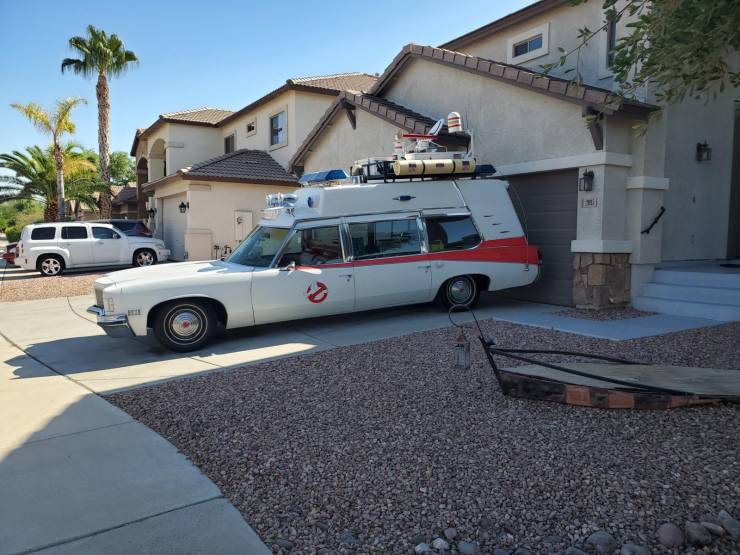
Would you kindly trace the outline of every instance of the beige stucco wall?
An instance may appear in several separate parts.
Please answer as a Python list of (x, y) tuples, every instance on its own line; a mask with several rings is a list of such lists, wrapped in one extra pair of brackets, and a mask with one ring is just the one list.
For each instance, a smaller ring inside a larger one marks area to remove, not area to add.
[(327, 128), (315, 144), (304, 161), (304, 171), (308, 173), (326, 169), (341, 168), (348, 172), (354, 160), (371, 157), (388, 156), (392, 153), (394, 135), (401, 129), (392, 124), (360, 109), (356, 109), (356, 129), (353, 129), (346, 115), (340, 112), (334, 119), (332, 126)]
[[(164, 176), (164, 166), (162, 162), (166, 161), (166, 175), (175, 174), (178, 170), (219, 155), (223, 154), (223, 144), (220, 129), (208, 127), (165, 123), (148, 136), (146, 142), (146, 155), (149, 166), (149, 181), (154, 180)], [(164, 157), (160, 157), (162, 146), (164, 150)]]
[[(265, 196), (271, 193), (292, 191), (292, 187), (255, 184), (196, 181), (179, 179), (171, 183), (157, 188), (154, 196), (161, 208), (163, 199), (185, 193), (184, 201), (189, 203), (185, 233), (185, 249), (189, 260), (203, 260), (212, 259), (217, 255), (213, 245), (221, 247), (218, 255), (223, 255), (223, 248), (228, 245), (233, 251), (238, 245), (236, 223), (236, 211), (251, 211), (253, 225), (257, 224), (265, 204)], [(158, 215), (160, 228), (162, 209), (158, 208)]]
[[(256, 149), (268, 151), (278, 163), (287, 168), (288, 162), (307, 135), (333, 100), (333, 96), (297, 91), (287, 91), (252, 111), (244, 114), (222, 126), (220, 130), (222, 139), (234, 133), (236, 137), (236, 149)], [(275, 148), (270, 146), (270, 128), (269, 123), (270, 117), (284, 109), (286, 110), (288, 139), (285, 145)], [(256, 133), (247, 136), (247, 123), (256, 119)]]

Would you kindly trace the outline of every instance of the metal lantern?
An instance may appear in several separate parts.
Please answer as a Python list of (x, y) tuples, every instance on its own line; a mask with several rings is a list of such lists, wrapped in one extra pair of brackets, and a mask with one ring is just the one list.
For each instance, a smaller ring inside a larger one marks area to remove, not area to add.
[(463, 330), (461, 329), (455, 345), (455, 369), (465, 370), (470, 369), (471, 365), (470, 344)]

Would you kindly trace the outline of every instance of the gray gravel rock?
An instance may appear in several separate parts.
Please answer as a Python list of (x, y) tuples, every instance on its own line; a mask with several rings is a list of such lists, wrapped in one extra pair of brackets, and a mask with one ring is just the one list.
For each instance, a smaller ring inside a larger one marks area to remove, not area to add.
[(572, 546), (568, 548), (565, 550), (564, 555), (588, 555), (586, 552), (578, 548)]
[(514, 552), (514, 554), (512, 555), (531, 555), (531, 551), (529, 549), (525, 548), (517, 548)]
[(563, 541), (561, 537), (559, 536), (554, 535), (550, 535), (543, 538), (542, 539), (542, 543), (546, 545), (550, 545), (550, 546), (559, 544)]
[(430, 545), (426, 543), (420, 543), (416, 545), (414, 549), (415, 553), (420, 554), (428, 553), (432, 550), (431, 549)]
[(447, 540), (450, 541), (454, 540), (457, 536), (457, 532), (456, 528), (450, 527), (451, 528), (446, 528), (444, 531), (444, 535)]
[(502, 548), (495, 548), (493, 551), (493, 555), (512, 555), (512, 554), (511, 550)]
[(631, 543), (625, 543), (621, 548), (619, 554), (622, 555), (651, 555), (651, 551), (648, 547)]
[(445, 540), (441, 538), (437, 538), (433, 541), (432, 545), (436, 550), (441, 551), (445, 551), (449, 549), (449, 543)]
[(714, 535), (719, 537), (724, 536), (725, 530), (722, 525), (714, 522), (702, 519), (700, 522), (701, 525)]
[(676, 525), (672, 523), (663, 523), (658, 529), (657, 534), (659, 542), (666, 547), (680, 547), (684, 542), (684, 535), (681, 529)]
[(586, 543), (587, 546), (591, 546), (598, 555), (610, 555), (618, 548), (618, 543), (610, 533), (603, 531), (598, 531), (593, 533), (587, 538)]
[(279, 538), (272, 541), (273, 545), (276, 545), (283, 549), (287, 550), (291, 550), (295, 547), (294, 543), (289, 540), (281, 538)]
[(479, 547), (477, 543), (464, 541), (460, 541), (457, 545), (459, 552), (464, 555), (475, 555), (479, 553)]
[(727, 532), (733, 539), (740, 539), (740, 522), (734, 518), (726, 511), (722, 509), (718, 516), (721, 523), (723, 527)]
[(712, 541), (712, 536), (708, 529), (707, 529), (699, 523), (687, 521), (685, 524), (685, 533), (686, 541), (689, 545), (698, 546), (704, 546), (709, 545)]
[(352, 545), (356, 545), (360, 543), (359, 541), (351, 531), (345, 530), (339, 534), (337, 539), (341, 543)]

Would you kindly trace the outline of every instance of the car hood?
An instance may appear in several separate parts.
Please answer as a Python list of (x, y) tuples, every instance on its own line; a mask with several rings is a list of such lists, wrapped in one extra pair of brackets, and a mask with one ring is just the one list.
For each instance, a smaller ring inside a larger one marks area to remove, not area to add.
[(203, 276), (208, 274), (237, 273), (251, 272), (254, 267), (235, 264), (218, 260), (208, 261), (169, 263), (140, 268), (134, 268), (108, 273), (102, 278), (118, 285), (134, 282), (176, 280), (198, 276)]

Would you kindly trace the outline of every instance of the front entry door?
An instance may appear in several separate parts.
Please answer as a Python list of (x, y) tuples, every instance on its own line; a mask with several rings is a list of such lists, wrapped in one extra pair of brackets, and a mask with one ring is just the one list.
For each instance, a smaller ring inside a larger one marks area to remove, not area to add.
[(255, 323), (259, 324), (351, 312), (354, 308), (355, 294), (354, 273), (352, 264), (345, 261), (338, 225), (322, 225), (315, 227), (306, 227), (293, 231), (280, 256), (276, 268), (256, 269), (252, 276), (252, 299)]
[(365, 218), (353, 218), (349, 223), (349, 233), (352, 243), (355, 274), (356, 300), (356, 309), (361, 310), (431, 301), (431, 267), (427, 252), (423, 252), (420, 230), (417, 215), (390, 220), (376, 221)]
[(93, 241), (93, 245), (92, 249), (94, 262), (97, 264), (118, 264), (122, 262), (122, 249), (127, 246), (127, 240), (122, 238), (120, 234), (111, 228), (99, 226), (92, 226)]

